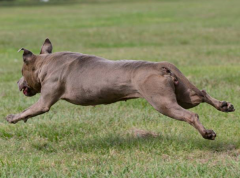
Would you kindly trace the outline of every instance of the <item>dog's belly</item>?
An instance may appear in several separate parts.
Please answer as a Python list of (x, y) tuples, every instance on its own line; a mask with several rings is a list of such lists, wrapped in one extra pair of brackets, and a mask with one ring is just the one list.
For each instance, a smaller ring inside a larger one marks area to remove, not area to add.
[(122, 101), (141, 97), (142, 96), (138, 93), (132, 90), (130, 92), (130, 89), (127, 95), (126, 92), (120, 91), (118, 91), (114, 89), (110, 90), (108, 87), (108, 90), (104, 90), (104, 89), (98, 91), (89, 89), (87, 92), (80, 89), (81, 90), (76, 90), (69, 93), (65, 94), (60, 98), (67, 101), (73, 104), (86, 106), (93, 105), (106, 104), (110, 104), (118, 101)]

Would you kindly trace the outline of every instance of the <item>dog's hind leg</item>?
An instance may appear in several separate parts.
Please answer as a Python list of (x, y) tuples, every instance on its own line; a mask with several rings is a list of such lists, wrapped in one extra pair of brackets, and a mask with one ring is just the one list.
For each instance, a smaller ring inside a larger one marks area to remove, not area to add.
[(197, 129), (202, 136), (203, 138), (213, 140), (215, 139), (216, 135), (214, 131), (205, 129), (203, 125), (200, 123), (198, 115), (181, 107), (177, 102), (174, 85), (170, 77), (165, 76), (165, 77), (161, 76), (153, 75), (155, 76), (150, 76), (141, 86), (142, 95), (156, 110), (165, 115), (174, 119), (187, 122), (188, 123)]
[(217, 109), (223, 112), (233, 112), (234, 108), (232, 104), (228, 102), (224, 101), (220, 101), (212, 97), (208, 94), (207, 94), (205, 90), (200, 90), (189, 81), (175, 66), (167, 62), (161, 63), (161, 67), (162, 75), (169, 76), (172, 78), (173, 82), (175, 85), (175, 90), (177, 101), (179, 105), (186, 109), (194, 107), (200, 104), (201, 103), (205, 102), (211, 105)]
[(169, 99), (167, 98), (164, 99), (160, 97), (155, 97), (161, 100), (159, 101), (150, 101), (152, 106), (161, 113), (167, 116), (177, 120), (184, 121), (188, 123), (198, 130), (202, 137), (206, 139), (214, 140), (216, 136), (215, 132), (212, 130), (207, 130), (200, 122), (198, 114), (194, 113), (183, 108), (176, 103), (178, 102), (164, 102)]
[(203, 95), (203, 101), (211, 105), (220, 111), (225, 112), (231, 112), (235, 111), (234, 106), (229, 102), (224, 101), (220, 101), (212, 97), (204, 90), (201, 91)]
[(179, 105), (186, 109), (194, 107), (201, 103), (203, 103), (205, 102), (211, 105), (217, 109), (218, 110), (224, 112), (232, 112), (235, 110), (233, 105), (229, 102), (224, 101), (220, 101), (212, 97), (204, 90), (201, 91), (196, 88), (194, 88), (194, 90), (191, 89), (179, 92), (180, 94), (181, 92), (181, 96), (177, 95), (177, 101)]

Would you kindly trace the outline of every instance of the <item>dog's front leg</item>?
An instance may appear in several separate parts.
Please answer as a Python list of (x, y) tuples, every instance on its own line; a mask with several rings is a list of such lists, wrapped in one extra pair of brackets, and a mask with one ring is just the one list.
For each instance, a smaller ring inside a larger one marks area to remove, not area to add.
[(59, 94), (55, 93), (53, 95), (52, 91), (50, 90), (51, 92), (45, 93), (47, 92), (42, 92), (42, 94), (40, 98), (37, 102), (27, 109), (21, 113), (13, 115), (8, 115), (6, 118), (6, 120), (10, 123), (14, 123), (14, 124), (18, 122), (19, 121), (24, 120), (25, 122), (30, 118), (44, 113), (49, 111), (52, 105), (57, 102), (59, 98)]
[(14, 123), (14, 124), (21, 120), (24, 120), (26, 123), (27, 119), (28, 119), (35, 116), (42, 114), (49, 111), (49, 110), (51, 106), (51, 104), (46, 104), (44, 99), (42, 98), (40, 98), (37, 102), (27, 109), (21, 113), (13, 115), (8, 115), (6, 118), (6, 120), (10, 123)]
[(48, 111), (49, 111), (50, 107), (51, 106), (44, 106), (42, 100), (41, 102), (41, 98), (40, 100), (27, 109), (21, 113), (13, 115), (8, 115), (6, 118), (6, 120), (10, 123), (16, 123), (21, 120), (24, 120), (26, 123), (27, 119), (28, 119), (35, 116), (42, 114)]

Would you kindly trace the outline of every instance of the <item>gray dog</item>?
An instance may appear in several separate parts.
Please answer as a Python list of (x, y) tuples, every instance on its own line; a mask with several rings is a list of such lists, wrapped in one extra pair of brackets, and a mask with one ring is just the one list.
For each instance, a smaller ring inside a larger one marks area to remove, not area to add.
[(49, 39), (46, 39), (41, 49), (40, 55), (36, 55), (24, 48), (20, 49), (24, 51), (23, 56), (22, 78), (18, 82), (19, 90), (23, 92), (25, 96), (32, 96), (37, 93), (41, 93), (40, 99), (30, 107), (21, 113), (14, 115), (8, 115), (6, 119), (10, 123), (16, 123), (21, 120), (27, 121), (31, 117), (48, 112), (53, 104), (62, 99), (74, 104), (87, 106), (91, 105), (108, 104), (120, 101), (137, 98), (144, 98), (159, 112), (170, 117), (181, 121), (185, 121), (193, 126), (199, 131), (203, 138), (213, 140), (217, 137), (213, 130), (208, 130), (200, 123), (198, 115), (185, 109), (194, 107), (203, 102), (206, 102), (222, 112), (231, 112), (235, 110), (231, 103), (214, 99), (203, 90), (202, 91), (197, 88), (172, 64), (168, 62), (154, 62), (126, 60), (118, 61), (113, 61), (91, 55), (87, 55), (79, 53), (67, 52), (60, 52), (52, 53), (52, 45)]

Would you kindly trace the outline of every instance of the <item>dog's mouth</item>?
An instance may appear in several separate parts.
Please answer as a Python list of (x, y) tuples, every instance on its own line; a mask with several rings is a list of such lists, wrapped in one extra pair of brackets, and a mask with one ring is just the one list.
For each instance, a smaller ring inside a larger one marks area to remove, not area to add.
[(31, 89), (25, 86), (20, 90), (22, 90), (24, 95), (27, 96), (28, 96), (30, 90)]
[(32, 96), (36, 94), (30, 87), (24, 86), (19, 90), (22, 91), (25, 96)]
[(19, 91), (22, 91), (25, 96), (32, 96), (36, 94), (36, 92), (28, 86), (28, 85), (24, 78), (23, 77), (18, 81)]

